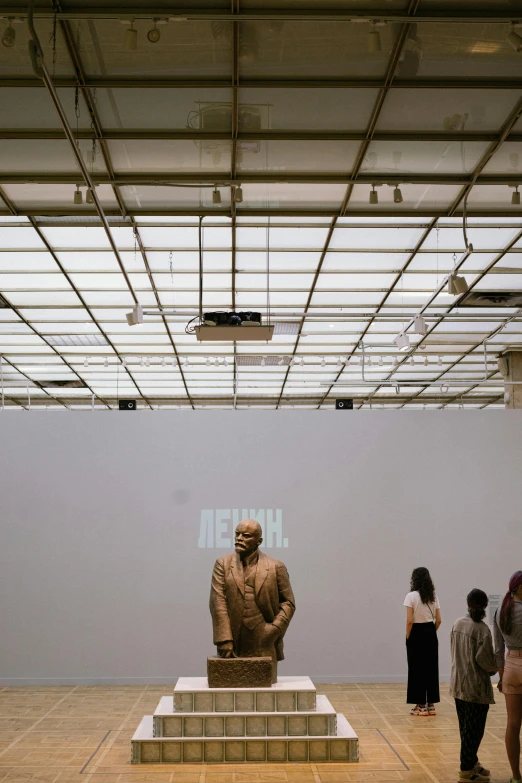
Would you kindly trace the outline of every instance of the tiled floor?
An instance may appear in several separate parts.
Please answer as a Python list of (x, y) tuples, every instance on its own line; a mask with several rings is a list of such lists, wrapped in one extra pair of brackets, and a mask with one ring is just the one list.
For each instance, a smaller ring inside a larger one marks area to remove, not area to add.
[[(161, 696), (169, 692), (167, 686), (87, 687), (50, 687), (0, 688), (0, 783), (84, 783), (302, 783), (356, 783), (360, 782), (407, 783), (444, 783), (457, 780), (459, 746), (458, 731), (454, 705), (444, 684), (437, 717), (415, 718), (409, 717), (404, 685), (353, 685), (318, 685), (318, 692), (327, 694), (337, 711), (344, 713), (360, 737), (361, 761), (357, 764), (248, 765), (185, 765), (181, 768), (164, 765), (135, 766), (130, 764), (130, 739), (144, 714), (152, 714)], [(505, 707), (502, 696), (498, 695), (496, 705), (491, 708), (481, 754), (482, 764), (493, 769), (493, 783), (508, 781), (509, 773), (504, 747)]]

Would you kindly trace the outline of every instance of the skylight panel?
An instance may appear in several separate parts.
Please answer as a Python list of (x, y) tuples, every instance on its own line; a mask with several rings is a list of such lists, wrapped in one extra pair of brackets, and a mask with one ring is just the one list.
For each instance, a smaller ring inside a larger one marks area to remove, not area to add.
[(396, 228), (389, 227), (378, 230), (371, 228), (336, 228), (329, 246), (330, 250), (338, 249), (343, 250), (357, 249), (366, 250), (373, 250), (380, 249), (410, 251), (416, 246), (423, 233), (422, 228)]
[(50, 253), (42, 252), (4, 251), (0, 250), (0, 271), (26, 272), (59, 271), (58, 266)]
[(72, 306), (76, 305), (81, 307), (81, 302), (77, 296), (73, 291), (51, 291), (29, 292), (9, 292), (9, 299), (13, 305), (21, 307), (42, 306), (59, 307)]
[(31, 227), (2, 227), (0, 224), (0, 250), (13, 249), (32, 249), (32, 248), (45, 250), (45, 246), (35, 230)]
[(96, 226), (64, 226), (50, 227), (46, 226), (41, 229), (42, 233), (51, 246), (55, 249), (76, 249), (81, 250), (87, 248), (106, 249), (110, 250), (110, 245), (106, 234), (103, 228)]

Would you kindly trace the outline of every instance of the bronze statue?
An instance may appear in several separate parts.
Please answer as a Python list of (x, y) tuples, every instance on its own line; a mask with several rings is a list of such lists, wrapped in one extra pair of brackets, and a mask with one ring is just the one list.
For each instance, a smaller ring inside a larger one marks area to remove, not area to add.
[(262, 528), (255, 520), (245, 519), (238, 524), (235, 533), (235, 553), (225, 555), (217, 560), (213, 569), (210, 599), (210, 609), (213, 625), (213, 640), (220, 657), (271, 657), (274, 683), (277, 678), (277, 661), (283, 660), (283, 637), (295, 611), (295, 602), (286, 567), (283, 563), (268, 556), (258, 549), (262, 541)]

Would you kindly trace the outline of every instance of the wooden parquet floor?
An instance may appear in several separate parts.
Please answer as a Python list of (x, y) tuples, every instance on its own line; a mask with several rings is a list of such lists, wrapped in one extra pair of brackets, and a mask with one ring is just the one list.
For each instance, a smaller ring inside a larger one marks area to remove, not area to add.
[[(360, 737), (360, 764), (339, 764), (231, 765), (130, 765), (130, 739), (144, 714), (153, 714), (160, 697), (172, 690), (167, 686), (57, 687), (0, 687), (0, 783), (374, 783), (444, 783), (457, 781), (459, 750), (458, 728), (454, 705), (446, 685), (442, 686), (441, 703), (436, 717), (416, 718), (409, 716), (405, 698), (405, 686), (382, 684), (318, 685), (318, 692), (327, 694), (336, 710), (344, 713)], [(503, 740), (506, 716), (503, 696), (497, 694), (497, 704), (491, 708), (480, 757), (483, 764), (492, 770), (492, 783), (505, 783), (510, 778)]]

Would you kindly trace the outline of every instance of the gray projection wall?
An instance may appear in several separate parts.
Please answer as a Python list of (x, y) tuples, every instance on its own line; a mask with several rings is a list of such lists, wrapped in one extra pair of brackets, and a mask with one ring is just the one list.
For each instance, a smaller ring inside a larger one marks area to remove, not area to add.
[(405, 412), (225, 411), (129, 413), (0, 413), (1, 472), (0, 553), (0, 684), (119, 683), (170, 682), (179, 675), (204, 675), (207, 655), (213, 653), (208, 602), (210, 574), (215, 558), (229, 550), (233, 521), (247, 513), (258, 516), (266, 526), (267, 552), (288, 564), (298, 608), (286, 638), (286, 661), (280, 666), (280, 674), (300, 674), (333, 681), (401, 681), (406, 675), (403, 601), (412, 568), (423, 564), (431, 569), (441, 599), (443, 622), (440, 634), (442, 678), (449, 673), (449, 632), (452, 622), (465, 611), (464, 597), (473, 586), (495, 595), (505, 591), (510, 573), (522, 567), (522, 412)]

